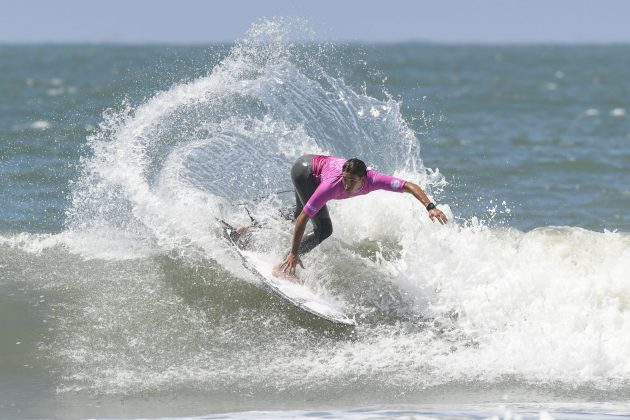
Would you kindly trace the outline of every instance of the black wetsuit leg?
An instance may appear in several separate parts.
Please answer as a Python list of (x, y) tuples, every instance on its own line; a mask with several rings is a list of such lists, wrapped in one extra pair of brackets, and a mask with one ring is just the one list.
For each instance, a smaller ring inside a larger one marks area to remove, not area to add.
[[(294, 215), (296, 219), (302, 211), (304, 205), (309, 199), (315, 191), (318, 185), (312, 172), (312, 161), (313, 155), (304, 155), (297, 159), (291, 170), (291, 176), (295, 189), (296, 207)], [(302, 255), (310, 251), (332, 234), (332, 224), (327, 207), (324, 206), (310, 219), (314, 226), (314, 231), (304, 235), (297, 252)]]

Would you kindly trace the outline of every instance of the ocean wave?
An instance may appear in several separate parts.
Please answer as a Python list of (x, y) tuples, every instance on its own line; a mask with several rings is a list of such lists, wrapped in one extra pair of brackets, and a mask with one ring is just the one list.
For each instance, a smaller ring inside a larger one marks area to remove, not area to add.
[[(362, 95), (321, 68), (311, 46), (294, 43), (293, 28), (278, 20), (257, 23), (209, 75), (158, 93), (139, 106), (107, 111), (97, 131), (89, 137), (90, 152), (82, 161), (82, 172), (73, 186), (66, 230), (60, 234), (0, 234), (0, 266), (12, 275), (4, 281), (46, 301), (40, 309), (54, 332), (41, 341), (39, 350), (59, 379), (59, 391), (132, 394), (191, 389), (247, 393), (380, 392), (421, 392), (427, 388), (510, 383), (566, 389), (585, 387), (596, 390), (626, 389), (630, 380), (629, 301), (630, 235), (617, 232), (595, 232), (573, 227), (545, 227), (528, 232), (490, 227), (475, 218), (461, 220), (439, 199), (444, 177), (423, 167), (419, 140), (402, 118), (398, 101)], [(445, 226), (430, 222), (424, 209), (408, 196), (381, 192), (330, 205), (335, 234), (304, 259), (303, 281), (321, 294), (340, 301), (360, 324), (354, 331), (339, 330), (315, 320), (270, 294), (244, 269), (224, 238), (217, 218), (236, 224), (250, 223), (242, 202), (263, 227), (252, 232), (251, 245), (277, 259), (289, 248), (291, 224), (278, 215), (291, 202), (279, 192), (291, 188), (287, 171), (295, 158), (306, 151), (363, 157), (376, 169), (410, 179), (426, 188), (453, 222)], [(310, 61), (295, 60), (295, 54), (311, 55)]]

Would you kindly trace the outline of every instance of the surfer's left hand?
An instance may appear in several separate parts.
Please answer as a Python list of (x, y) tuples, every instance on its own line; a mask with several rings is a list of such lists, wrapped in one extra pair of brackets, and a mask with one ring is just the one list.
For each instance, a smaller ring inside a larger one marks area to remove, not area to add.
[(436, 207), (436, 208), (431, 209), (429, 212), (429, 216), (432, 221), (435, 221), (436, 218), (443, 226), (448, 221), (446, 217), (442, 211)]

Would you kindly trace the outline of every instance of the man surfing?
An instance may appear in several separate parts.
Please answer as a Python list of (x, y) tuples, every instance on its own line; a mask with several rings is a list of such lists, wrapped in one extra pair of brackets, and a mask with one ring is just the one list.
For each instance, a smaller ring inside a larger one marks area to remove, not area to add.
[[(296, 208), (294, 213), (295, 223), (291, 249), (284, 261), (277, 263), (273, 268), (272, 275), (294, 279), (297, 266), (304, 267), (300, 257), (310, 251), (332, 234), (332, 225), (326, 203), (331, 200), (339, 200), (367, 194), (376, 190), (385, 190), (395, 192), (406, 192), (412, 194), (427, 210), (432, 221), (438, 220), (442, 225), (447, 222), (446, 216), (430, 200), (419, 186), (408, 181), (382, 174), (372, 170), (368, 170), (364, 162), (356, 158), (347, 160), (339, 157), (318, 155), (304, 155), (297, 159), (291, 170), (291, 175), (295, 190)], [(308, 234), (304, 235), (305, 228), (309, 218), (314, 226), (314, 230)]]

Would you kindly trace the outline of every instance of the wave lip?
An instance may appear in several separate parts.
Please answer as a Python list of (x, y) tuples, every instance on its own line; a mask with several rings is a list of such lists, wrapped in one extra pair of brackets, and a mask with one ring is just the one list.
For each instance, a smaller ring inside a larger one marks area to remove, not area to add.
[[(419, 142), (403, 120), (397, 102), (392, 99), (382, 100), (357, 93), (341, 79), (330, 76), (320, 63), (327, 53), (324, 45), (301, 42), (310, 35), (303, 23), (278, 18), (254, 24), (244, 39), (236, 43), (228, 55), (205, 77), (176, 85), (167, 91), (159, 92), (138, 107), (123, 105), (120, 110), (107, 110), (98, 130), (88, 138), (92, 154), (83, 159), (81, 175), (72, 187), (72, 206), (67, 212), (67, 226), (71, 232), (105, 232), (105, 236), (139, 237), (167, 251), (179, 250), (186, 244), (192, 244), (206, 255), (218, 258), (225, 254), (225, 245), (220, 241), (221, 231), (214, 226), (213, 219), (238, 219), (243, 212), (236, 204), (260, 198), (271, 200), (278, 192), (292, 189), (288, 173), (293, 161), (303, 153), (327, 153), (345, 156), (365, 156), (380, 171), (412, 170), (418, 179), (432, 180), (425, 175), (419, 153)], [(264, 219), (277, 209), (258, 207)]]

